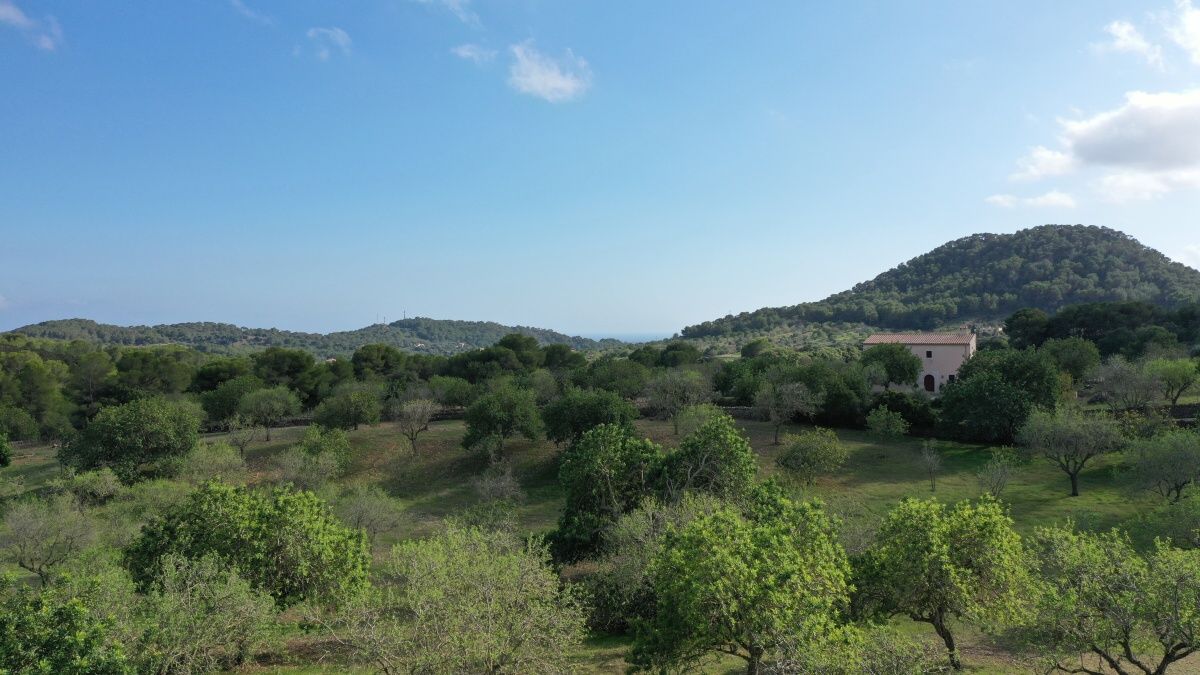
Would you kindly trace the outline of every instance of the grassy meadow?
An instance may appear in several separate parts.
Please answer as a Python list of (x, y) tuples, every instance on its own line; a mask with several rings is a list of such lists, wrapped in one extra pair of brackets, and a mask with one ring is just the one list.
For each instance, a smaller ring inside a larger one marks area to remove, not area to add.
[[(488, 460), (459, 447), (465, 428), (461, 421), (437, 422), (420, 438), (416, 454), (407, 452), (407, 442), (389, 422), (351, 432), (353, 465), (329, 490), (360, 484), (377, 485), (402, 503), (405, 515), (397, 530), (380, 535), (374, 543), (377, 554), (398, 541), (436, 533), (445, 518), (480, 501), (472, 480), (486, 469)], [(944, 461), (934, 489), (918, 460), (923, 440), (910, 438), (883, 443), (858, 430), (838, 430), (851, 452), (845, 467), (808, 488), (788, 483), (797, 493), (820, 498), (843, 521), (851, 547), (855, 536), (865, 538), (878, 520), (901, 498), (934, 496), (948, 502), (977, 497), (981, 490), (976, 474), (990, 456), (989, 446), (937, 442)], [(1108, 528), (1157, 503), (1151, 497), (1134, 493), (1124, 481), (1117, 458), (1100, 458), (1081, 475), (1081, 497), (1070, 497), (1067, 476), (1044, 459), (1020, 467), (1002, 494), (1020, 531), (1025, 534), (1038, 526), (1073, 520), (1087, 528)], [(556, 475), (557, 448), (551, 443), (510, 440), (504, 451), (526, 496), (519, 509), (520, 526), (531, 532), (547, 532), (556, 525), (562, 498)], [(281, 635), (276, 647), (241, 672), (298, 673), (372, 672), (340, 660), (336, 649), (319, 634), (303, 632), (298, 625)], [(991, 673), (1030, 671), (1003, 648), (982, 635), (963, 629), (962, 653), (969, 672)], [(52, 447), (18, 448), (8, 475), (21, 480), (25, 492), (44, 490), (59, 472)], [(627, 639), (619, 636), (593, 636), (576, 656), (579, 673), (624, 672)], [(271, 442), (260, 441), (249, 448), (246, 457), (254, 483), (274, 479), (274, 457), (297, 441), (304, 431), (302, 427), (273, 430)], [(763, 422), (740, 421), (759, 458), (760, 477), (788, 478), (773, 462), (779, 448), (772, 445), (773, 429)], [(669, 422), (642, 420), (637, 423), (640, 432), (667, 447), (677, 444)], [(933, 643), (936, 639), (928, 626), (902, 621), (897, 624), (904, 631)], [(733, 659), (712, 662), (708, 673), (741, 673), (745, 664)], [(1200, 672), (1200, 658), (1181, 665), (1177, 672)], [(128, 519), (128, 512), (112, 513), (114, 523)], [(105, 509), (122, 508), (114, 504), (98, 509), (103, 519)], [(117, 533), (117, 540), (133, 533)]]

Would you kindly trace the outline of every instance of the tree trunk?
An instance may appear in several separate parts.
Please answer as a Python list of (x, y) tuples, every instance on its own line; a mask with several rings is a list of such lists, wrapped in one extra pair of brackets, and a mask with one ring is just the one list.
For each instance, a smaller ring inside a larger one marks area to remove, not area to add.
[(1078, 471), (1073, 472), (1069, 472), (1069, 476), (1071, 484), (1071, 496), (1075, 497), (1079, 496), (1078, 477)]
[(747, 664), (746, 675), (759, 675), (761, 667), (761, 663), (763, 655), (763, 648), (753, 647), (749, 651), (749, 655), (747, 659)]
[(774, 440), (773, 444), (777, 446), (780, 444), (779, 437), (781, 425), (776, 425), (774, 431)]
[(268, 443), (271, 439), (271, 424), (264, 424), (265, 434), (265, 439)]
[(955, 640), (949, 628), (946, 624), (945, 618), (943, 614), (939, 612), (931, 621), (937, 633), (942, 639), (948, 651), (948, 657), (951, 667), (955, 670), (962, 670), (962, 664), (957, 652)]

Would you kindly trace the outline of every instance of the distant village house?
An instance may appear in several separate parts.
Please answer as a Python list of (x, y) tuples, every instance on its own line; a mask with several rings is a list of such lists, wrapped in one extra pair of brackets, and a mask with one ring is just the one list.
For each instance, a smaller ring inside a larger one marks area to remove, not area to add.
[(929, 393), (936, 393), (946, 384), (955, 380), (960, 368), (977, 350), (976, 335), (972, 333), (880, 333), (869, 336), (863, 343), (864, 349), (881, 344), (904, 344), (922, 361), (922, 372), (914, 386)]

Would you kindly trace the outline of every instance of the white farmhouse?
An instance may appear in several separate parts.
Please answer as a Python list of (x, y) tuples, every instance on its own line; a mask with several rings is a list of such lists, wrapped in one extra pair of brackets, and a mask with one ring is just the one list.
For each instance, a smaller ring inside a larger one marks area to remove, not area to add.
[(930, 393), (936, 393), (947, 383), (955, 380), (959, 369), (977, 350), (976, 337), (974, 333), (882, 333), (869, 336), (863, 343), (864, 348), (882, 344), (904, 344), (922, 361), (922, 372), (914, 386)]

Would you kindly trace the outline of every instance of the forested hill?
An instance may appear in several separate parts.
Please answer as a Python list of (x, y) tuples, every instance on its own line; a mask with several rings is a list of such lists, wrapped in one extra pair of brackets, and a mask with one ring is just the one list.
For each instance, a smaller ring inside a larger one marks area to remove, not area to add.
[(766, 308), (690, 326), (681, 331), (684, 337), (695, 338), (772, 330), (817, 322), (850, 322), (897, 329), (926, 329), (972, 320), (998, 320), (1021, 308), (1034, 307), (1052, 312), (1063, 306), (1086, 302), (1140, 300), (1168, 308), (1200, 299), (1200, 272), (1172, 260), (1119, 231), (1101, 227), (1076, 225), (1046, 225), (1008, 234), (978, 234), (952, 241), (840, 293), (820, 301), (779, 308)]
[(543, 344), (563, 343), (578, 349), (612, 348), (623, 344), (616, 340), (595, 340), (570, 336), (547, 329), (519, 326), (505, 326), (498, 323), (431, 319), (418, 317), (385, 324), (377, 324), (356, 330), (321, 334), (269, 329), (239, 327), (231, 324), (203, 322), (127, 327), (103, 324), (83, 319), (53, 320), (17, 328), (13, 332), (35, 337), (71, 340), (76, 339), (107, 345), (179, 344), (214, 353), (235, 353), (277, 346), (305, 349), (320, 356), (345, 355), (366, 344), (383, 343), (411, 352), (448, 355), (493, 345), (505, 335), (515, 333), (532, 336)]

